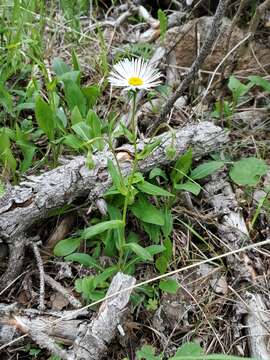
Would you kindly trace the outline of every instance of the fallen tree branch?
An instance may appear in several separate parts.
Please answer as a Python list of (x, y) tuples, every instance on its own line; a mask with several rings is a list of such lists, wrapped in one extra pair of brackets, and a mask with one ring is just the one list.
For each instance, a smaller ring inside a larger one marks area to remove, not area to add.
[[(107, 160), (113, 157), (111, 151), (103, 151), (93, 156), (95, 167), (90, 170), (85, 164), (85, 157), (79, 156), (67, 164), (38, 176), (33, 176), (29, 177), (19, 185), (14, 187), (9, 190), (9, 196), (0, 201), (0, 239), (8, 241), (12, 250), (12, 241), (16, 241), (36, 222), (46, 218), (51, 210), (59, 208), (66, 204), (70, 204), (79, 198), (88, 198), (92, 203), (102, 196), (111, 185), (111, 178), (108, 173), (107, 168)], [(197, 125), (192, 125), (176, 131), (172, 138), (172, 133), (165, 133), (160, 136), (154, 138), (150, 141), (160, 141), (160, 143), (146, 159), (140, 161), (138, 165), (141, 172), (146, 172), (157, 166), (164, 166), (173, 161), (166, 157), (166, 151), (169, 146), (173, 145), (176, 150), (176, 157), (183, 153), (191, 146), (194, 153), (198, 158), (218, 149), (228, 141), (228, 136), (225, 131), (209, 122), (203, 122)], [(12, 277), (6, 273), (2, 276), (5, 281), (0, 281), (0, 288), (6, 286), (7, 280), (12, 281), (18, 274), (21, 268), (17, 267), (12, 273)], [(128, 161), (120, 161), (120, 165), (124, 175), (127, 175), (131, 169), (131, 163)], [(142, 150), (149, 140), (138, 142), (138, 149)], [(122, 151), (126, 147), (121, 147)], [(13, 266), (11, 263), (9, 269)]]
[(251, 356), (259, 360), (268, 360), (270, 357), (269, 343), (270, 325), (270, 314), (261, 295), (252, 293), (246, 293), (246, 302), (248, 306), (248, 313), (246, 317), (245, 322), (247, 327), (249, 343), (250, 343)]
[[(90, 321), (89, 314), (83, 319), (67, 319), (64, 313), (65, 319), (60, 319), (61, 313), (57, 317), (51, 312), (46, 312), (42, 313), (33, 309), (20, 309), (15, 306), (0, 304), (0, 344), (6, 344), (12, 341), (21, 334), (28, 334), (40, 347), (48, 350), (53, 354), (59, 356), (63, 359), (72, 360), (78, 359), (83, 360), (96, 360), (101, 358), (107, 350), (107, 347), (114, 337), (118, 326), (120, 325), (134, 285), (136, 281), (133, 277), (118, 272), (114, 277), (112, 281), (106, 296), (110, 298), (103, 302), (96, 317)], [(73, 345), (72, 350), (67, 350), (60, 348), (57, 342), (60, 342), (66, 345)], [(126, 291), (122, 290), (130, 289)], [(110, 295), (117, 294), (114, 296)]]
[(31, 246), (35, 256), (37, 265), (39, 272), (40, 283), (39, 294), (40, 292), (39, 301), (39, 309), (41, 310), (45, 310), (44, 296), (45, 292), (44, 268), (38, 245), (38, 244), (34, 242), (30, 244), (32, 245)]
[[(12, 236), (8, 237), (9, 238), (4, 237), (3, 241), (6, 241), (9, 251), (8, 265), (6, 271), (2, 276), (0, 280), (0, 292), (5, 289), (9, 289), (9, 284), (18, 276), (21, 271), (23, 265), (25, 250), (27, 243), (27, 238), (23, 232), (20, 234), (16, 234), (13, 238)], [(1, 204), (1, 198), (0, 201)], [(1, 234), (0, 237), (1, 240)]]
[(78, 309), (82, 307), (82, 305), (79, 299), (76, 298), (65, 289), (61, 284), (56, 281), (50, 276), (46, 274), (44, 274), (44, 278), (46, 283), (51, 286), (51, 288), (55, 290), (61, 294), (64, 298), (68, 300), (68, 301), (74, 308)]
[[(267, 309), (263, 294), (260, 294), (256, 287), (259, 283), (257, 271), (256, 256), (256, 249), (252, 249), (241, 253), (241, 256), (237, 255), (232, 255), (227, 258), (228, 265), (233, 274), (241, 292), (241, 296), (244, 300), (242, 305), (245, 309), (246, 315), (246, 331), (248, 334), (247, 338), (252, 356), (259, 360), (266, 360), (270, 359), (270, 351), (268, 345), (269, 338), (265, 327), (270, 326), (270, 316), (264, 311)], [(212, 180), (205, 186), (206, 194), (209, 204), (213, 207), (214, 215), (220, 219), (218, 223), (218, 230), (221, 241), (220, 245), (224, 248), (224, 251), (233, 250), (237, 251), (241, 247), (254, 244), (251, 239), (242, 214), (231, 186), (226, 179), (226, 174), (221, 172), (212, 176)], [(245, 286), (241, 291), (241, 283), (248, 282), (251, 286), (249, 292)], [(260, 268), (264, 267), (261, 263)]]
[(153, 124), (156, 126), (164, 121), (166, 117), (170, 112), (175, 102), (179, 97), (183, 95), (207, 57), (211, 51), (212, 47), (218, 36), (221, 28), (222, 20), (224, 16), (230, 0), (220, 0), (215, 14), (213, 18), (212, 25), (207, 36), (203, 45), (199, 53), (186, 76), (182, 82), (176, 90), (170, 97), (163, 107), (159, 119)]
[[(100, 307), (97, 318), (93, 320), (87, 328), (87, 332), (83, 327), (83, 330), (79, 329), (80, 336), (75, 342), (72, 359), (77, 360), (96, 360), (100, 359), (101, 355), (105, 353), (108, 345), (114, 337), (118, 325), (119, 325), (124, 314), (124, 310), (129, 300), (131, 293), (130, 288), (129, 290), (122, 292), (114, 297), (107, 299)], [(136, 282), (134, 278), (130, 276), (119, 273), (113, 278), (110, 288), (107, 293), (107, 296), (114, 294), (123, 289), (132, 287)]]
[[(55, 169), (38, 176), (33, 176), (29, 177), (19, 185), (12, 188), (9, 192), (8, 198), (0, 199), (0, 237), (4, 241), (16, 235), (21, 234), (37, 221), (46, 218), (51, 210), (58, 208), (66, 204), (70, 204), (78, 198), (84, 196), (89, 196), (92, 201), (101, 197), (111, 184), (111, 179), (107, 170), (107, 159), (114, 158), (109, 150), (92, 156), (96, 166), (90, 170), (85, 164), (85, 157), (79, 156), (68, 163)], [(225, 131), (209, 122), (203, 122), (197, 125), (186, 126), (185, 128), (175, 131), (175, 137), (172, 141), (172, 133), (165, 133), (152, 139), (153, 142), (158, 140), (162, 141), (146, 159), (139, 162), (139, 167), (140, 171), (145, 172), (150, 171), (152, 167), (166, 165), (173, 161), (166, 157), (166, 149), (173, 143), (176, 150), (176, 157), (186, 151), (188, 147), (192, 146), (195, 154), (198, 156), (202, 156), (217, 149), (228, 141), (228, 136)], [(131, 168), (130, 162), (123, 162), (120, 165), (124, 174), (127, 175)], [(143, 149), (149, 140), (138, 142), (138, 149)]]
[[(79, 156), (67, 164), (38, 176), (29, 177), (19, 185), (9, 189), (8, 194), (0, 199), (0, 239), (8, 242), (11, 254), (8, 269), (1, 278), (0, 289), (4, 287), (16, 277), (21, 270), (24, 248), (26, 241), (25, 232), (36, 222), (46, 218), (51, 210), (61, 207), (65, 204), (69, 204), (81, 197), (89, 197), (90, 201), (94, 201), (103, 195), (112, 183), (107, 170), (107, 159), (114, 156), (108, 151), (95, 154), (94, 159), (96, 165), (94, 169), (90, 170), (85, 166), (85, 157)], [(222, 129), (208, 122), (204, 122), (198, 125), (189, 126), (175, 132), (173, 143), (176, 149), (176, 156), (186, 151), (188, 147), (192, 146), (195, 154), (202, 156), (217, 149), (227, 141), (228, 137)], [(166, 156), (166, 148), (172, 144), (172, 135), (168, 133), (154, 139), (162, 142), (147, 159), (139, 162), (139, 167), (142, 172), (146, 172), (157, 166), (167, 165), (171, 162)], [(121, 169), (126, 176), (129, 172), (132, 165), (128, 162), (121, 162)], [(138, 143), (138, 148), (142, 149), (149, 140)], [(15, 251), (13, 245), (17, 246), (21, 251)]]

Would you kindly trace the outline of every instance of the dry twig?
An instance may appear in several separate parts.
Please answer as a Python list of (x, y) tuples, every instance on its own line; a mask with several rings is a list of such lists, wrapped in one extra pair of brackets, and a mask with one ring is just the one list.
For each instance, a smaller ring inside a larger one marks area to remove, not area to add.
[(45, 309), (44, 298), (45, 288), (44, 273), (44, 269), (42, 259), (38, 248), (38, 244), (36, 242), (32, 242), (31, 245), (32, 248), (35, 256), (39, 272), (40, 282), (40, 287), (39, 291), (40, 293), (39, 308), (41, 311)]

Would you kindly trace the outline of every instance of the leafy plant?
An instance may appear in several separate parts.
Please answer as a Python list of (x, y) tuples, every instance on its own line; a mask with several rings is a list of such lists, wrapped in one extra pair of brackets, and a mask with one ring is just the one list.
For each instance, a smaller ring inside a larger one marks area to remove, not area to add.
[(231, 92), (232, 96), (232, 101), (224, 100), (218, 100), (215, 104), (215, 108), (213, 112), (212, 111), (212, 116), (218, 118), (222, 116), (229, 117), (233, 115), (235, 109), (242, 99), (248, 94), (252, 87), (257, 86), (261, 88), (268, 93), (270, 93), (270, 82), (260, 76), (253, 75), (248, 77), (249, 82), (245, 85), (234, 76), (232, 75), (229, 79), (228, 83), (228, 87)]
[[(238, 360), (243, 359), (250, 360), (254, 360), (256, 359), (246, 358), (224, 354), (210, 354), (208, 355), (204, 354), (203, 350), (199, 344), (191, 342), (188, 342), (179, 347), (174, 356), (169, 358), (168, 360)], [(156, 349), (152, 346), (148, 345), (144, 345), (141, 349), (136, 351), (136, 360), (160, 360), (164, 359), (164, 354), (155, 355)]]
[(164, 41), (164, 38), (167, 30), (168, 24), (168, 20), (166, 15), (162, 9), (159, 9), (158, 12), (158, 17), (160, 24), (160, 36), (162, 41)]
[[(196, 195), (198, 195), (201, 189), (200, 185), (196, 181), (204, 178), (214, 173), (226, 165), (231, 167), (229, 174), (232, 181), (239, 185), (244, 185), (253, 186), (257, 185), (261, 177), (267, 173), (269, 167), (266, 164), (264, 160), (252, 157), (242, 159), (235, 162), (229, 162), (217, 160), (206, 162), (191, 170), (192, 156), (191, 150), (188, 150), (183, 156), (179, 158), (170, 174), (175, 190), (183, 190), (191, 192)], [(186, 177), (190, 181), (183, 182)]]
[(41, 353), (41, 349), (34, 347), (30, 344), (28, 344), (25, 346), (25, 350), (31, 357), (32, 358), (36, 359), (39, 355)]
[(268, 170), (268, 166), (266, 164), (263, 160), (252, 157), (236, 161), (231, 169), (229, 174), (231, 178), (236, 184), (241, 185), (255, 186), (259, 181), (261, 177), (266, 174)]

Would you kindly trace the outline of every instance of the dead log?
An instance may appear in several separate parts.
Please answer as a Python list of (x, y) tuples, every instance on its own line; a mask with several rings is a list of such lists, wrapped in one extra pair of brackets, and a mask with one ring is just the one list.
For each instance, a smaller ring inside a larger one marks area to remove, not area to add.
[[(85, 332), (85, 327), (82, 329), (78, 328), (80, 336), (76, 339), (74, 347), (74, 360), (97, 360), (106, 352), (107, 346), (111, 341), (114, 338), (117, 327), (121, 323), (121, 319), (124, 314), (124, 309), (128, 303), (131, 292), (131, 290), (122, 292), (114, 297), (110, 298), (103, 303), (99, 310), (97, 318), (93, 320)], [(122, 290), (122, 289), (129, 288), (135, 284), (135, 279), (129, 276), (120, 273), (115, 276), (107, 293), (107, 296), (109, 296)]]
[(248, 337), (250, 346), (251, 354), (255, 359), (262, 360), (266, 360), (270, 358), (269, 342), (270, 334), (270, 315), (269, 311), (266, 306), (262, 295), (249, 293), (245, 294), (248, 296), (246, 300), (248, 307), (248, 314), (246, 317), (246, 324), (248, 331)]
[[(48, 215), (49, 211), (71, 203), (80, 197), (85, 197), (89, 195), (89, 199), (92, 201), (101, 197), (111, 184), (111, 180), (107, 170), (107, 160), (113, 157), (110, 151), (108, 151), (98, 153), (93, 156), (95, 167), (90, 170), (85, 164), (85, 157), (79, 156), (72, 160), (67, 164), (45, 173), (38, 176), (30, 176), (19, 185), (11, 188), (6, 196), (0, 199), (0, 238), (10, 238), (23, 233), (32, 225), (37, 221), (46, 218)], [(173, 144), (176, 150), (176, 157), (185, 152), (188, 147), (192, 147), (195, 155), (203, 156), (206, 154), (216, 150), (227, 142), (228, 136), (225, 131), (209, 122), (203, 122), (197, 125), (186, 126), (182, 129), (175, 131), (175, 140), (170, 133), (163, 134), (152, 139), (152, 142), (160, 140), (160, 145), (145, 159), (139, 162), (139, 170), (145, 173), (155, 166), (161, 166), (168, 165), (172, 160), (167, 158), (166, 153), (166, 149)], [(131, 168), (130, 162), (123, 162), (120, 164), (124, 174), (127, 175)], [(142, 150), (149, 140), (138, 142), (138, 149)]]
[[(11, 305), (0, 304), (0, 344), (8, 344), (22, 334), (25, 334), (32, 338), (40, 347), (49, 350), (52, 354), (60, 356), (60, 358), (70, 360), (80, 359), (81, 360), (97, 360), (106, 353), (108, 346), (114, 337), (118, 326), (120, 326), (132, 291), (130, 288), (135, 284), (135, 278), (118, 272), (114, 277), (112, 281), (106, 296), (109, 298), (103, 302), (96, 316), (92, 319), (89, 318), (89, 313), (84, 311), (80, 313), (78, 310), (54, 314), (54, 311), (42, 312), (32, 309), (23, 309), (19, 308), (15, 305)], [(58, 347), (57, 342), (73, 347), (69, 351)], [(83, 319), (77, 319), (78, 316), (82, 317), (84, 315)], [(130, 289), (125, 291), (122, 289)], [(4, 349), (4, 345), (0, 349)]]
[[(263, 264), (260, 263), (260, 258), (256, 249), (252, 249), (241, 253), (241, 255), (232, 255), (227, 257), (228, 267), (233, 273), (235, 281), (242, 299), (241, 310), (244, 308), (247, 337), (251, 354), (256, 360), (265, 360), (270, 359), (269, 338), (270, 314), (266, 311), (267, 307), (265, 304), (264, 294), (258, 292), (261, 286), (260, 282), (261, 278), (258, 274), (257, 268), (263, 269)], [(252, 245), (252, 241), (245, 223), (241, 209), (239, 206), (234, 193), (230, 184), (227, 180), (225, 173), (221, 172), (212, 176), (212, 180), (205, 186), (207, 202), (212, 206), (214, 214), (218, 219), (218, 230), (221, 241), (220, 245), (225, 252), (230, 251), (237, 250), (243, 246)], [(251, 285), (248, 292), (246, 286), (242, 289), (240, 285), (247, 282)], [(266, 283), (265, 286), (270, 286)]]
[[(70, 204), (79, 198), (88, 199), (93, 202), (100, 198), (111, 185), (111, 179), (107, 170), (107, 160), (114, 157), (110, 151), (102, 151), (93, 156), (95, 167), (90, 170), (85, 163), (85, 157), (79, 156), (62, 166), (38, 176), (30, 176), (18, 185), (9, 188), (7, 193), (0, 200), (0, 240), (8, 243), (10, 251), (8, 269), (2, 277), (0, 283), (0, 289), (2, 289), (17, 276), (21, 268), (22, 261), (19, 266), (13, 263), (13, 258), (19, 257), (14, 255), (15, 247), (22, 243), (27, 243), (26, 231), (38, 221), (45, 219), (51, 210), (59, 208), (66, 204)], [(196, 157), (201, 157), (214, 151), (225, 145), (228, 140), (228, 134), (222, 129), (209, 122), (203, 122), (196, 125), (190, 125), (171, 133), (165, 133), (152, 139), (138, 142), (138, 149), (142, 150), (150, 141), (159, 141), (160, 143), (146, 159), (139, 161), (139, 170), (144, 173), (157, 166), (165, 166), (173, 161), (166, 156), (167, 147), (173, 145), (176, 150), (176, 157), (184, 153), (191, 146)], [(119, 161), (123, 174), (127, 176), (131, 169), (131, 162), (124, 159)], [(130, 152), (130, 146), (126, 146), (126, 153)], [(121, 153), (125, 152), (125, 147), (121, 147)], [(19, 253), (23, 255), (23, 250)]]

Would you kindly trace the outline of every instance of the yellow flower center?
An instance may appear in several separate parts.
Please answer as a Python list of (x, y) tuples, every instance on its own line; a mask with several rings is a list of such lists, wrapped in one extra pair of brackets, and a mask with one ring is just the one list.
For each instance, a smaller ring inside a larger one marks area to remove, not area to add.
[(132, 77), (128, 79), (128, 81), (129, 85), (134, 86), (138, 86), (143, 85), (143, 80), (141, 78), (137, 77)]

